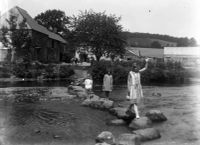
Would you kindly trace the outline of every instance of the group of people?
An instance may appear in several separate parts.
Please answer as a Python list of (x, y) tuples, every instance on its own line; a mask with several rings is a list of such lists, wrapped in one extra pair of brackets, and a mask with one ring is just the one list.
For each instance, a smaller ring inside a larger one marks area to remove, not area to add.
[[(144, 68), (140, 69), (139, 65), (137, 63), (133, 63), (132, 68), (128, 75), (127, 84), (128, 92), (126, 98), (127, 99), (130, 101), (130, 106), (129, 106), (127, 111), (132, 111), (133, 108), (137, 119), (140, 118), (138, 109), (138, 105), (143, 97), (143, 93), (140, 78), (140, 74), (145, 71), (148, 67), (148, 63), (150, 59), (148, 58), (144, 60), (146, 61), (146, 63)], [(105, 95), (108, 99), (110, 94), (110, 93), (113, 89), (113, 77), (110, 70), (107, 70), (107, 71), (103, 78), (103, 82), (102, 89), (105, 93)], [(92, 78), (88, 73), (88, 75), (84, 82), (85, 86), (85, 90), (86, 89), (88, 94), (90, 94), (92, 91), (93, 82)]]

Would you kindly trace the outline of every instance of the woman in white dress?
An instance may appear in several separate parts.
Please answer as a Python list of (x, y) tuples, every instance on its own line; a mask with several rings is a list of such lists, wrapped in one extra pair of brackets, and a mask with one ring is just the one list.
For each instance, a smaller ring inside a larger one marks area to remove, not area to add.
[(105, 93), (105, 95), (108, 99), (111, 91), (112, 91), (113, 87), (113, 79), (112, 75), (110, 71), (106, 71), (108, 72), (104, 75), (103, 82), (103, 90)]
[(128, 106), (128, 111), (132, 109), (133, 105), (134, 106), (134, 110), (136, 115), (136, 118), (140, 118), (138, 110), (138, 105), (141, 99), (142, 97), (143, 99), (143, 95), (142, 88), (140, 78), (140, 73), (146, 70), (148, 66), (148, 64), (149, 58), (148, 58), (144, 61), (146, 61), (145, 67), (143, 69), (139, 69), (138, 65), (135, 63), (133, 64), (132, 69), (129, 73), (128, 78), (127, 84), (128, 88), (128, 94), (127, 99), (129, 99), (131, 103), (129, 107)]

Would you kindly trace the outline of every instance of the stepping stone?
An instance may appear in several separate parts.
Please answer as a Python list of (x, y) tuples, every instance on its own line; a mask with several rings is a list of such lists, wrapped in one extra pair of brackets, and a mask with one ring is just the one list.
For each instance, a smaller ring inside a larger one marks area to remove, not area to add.
[(120, 119), (125, 119), (123, 120), (127, 121), (131, 120), (135, 118), (135, 113), (131, 112), (132, 113), (127, 113), (127, 108), (120, 107), (117, 107), (110, 109), (110, 112), (116, 116)]
[(130, 134), (126, 133), (125, 134), (121, 134), (118, 139), (117, 145), (141, 145), (140, 140), (138, 136), (139, 135), (134, 134)]
[(136, 119), (133, 120), (132, 121), (129, 125), (130, 128), (135, 130), (139, 129), (143, 129), (148, 128), (150, 127), (152, 123), (150, 119), (146, 117), (142, 117), (138, 119), (134, 118)]
[(153, 122), (162, 122), (167, 120), (166, 116), (159, 110), (152, 110), (148, 111), (145, 115), (147, 117)]
[(102, 132), (97, 136), (95, 140), (97, 144), (98, 143), (106, 143), (110, 145), (114, 145), (115, 143), (115, 138), (111, 132), (107, 131), (104, 131)]
[(157, 139), (161, 137), (160, 132), (154, 128), (145, 128), (147, 129), (142, 129), (134, 131), (133, 130), (133, 134), (134, 134), (138, 135), (140, 140), (143, 141), (147, 141)]

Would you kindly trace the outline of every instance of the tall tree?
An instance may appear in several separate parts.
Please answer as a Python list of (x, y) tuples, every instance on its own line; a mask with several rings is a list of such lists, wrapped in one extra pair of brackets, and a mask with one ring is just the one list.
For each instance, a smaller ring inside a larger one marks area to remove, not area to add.
[(102, 55), (110, 56), (123, 54), (125, 52), (124, 47), (125, 42), (121, 34), (122, 30), (122, 26), (119, 24), (120, 18), (121, 17), (117, 17), (114, 15), (106, 15), (105, 12), (101, 12), (97, 13), (91, 10), (90, 11), (86, 11), (82, 12), (81, 10), (80, 14), (76, 17), (74, 17), (73, 26), (74, 28), (72, 32), (75, 40), (76, 40), (77, 44), (80, 44), (80, 46), (84, 46), (89, 49), (92, 53), (96, 55), (97, 59), (98, 61)]
[(48, 10), (37, 15), (34, 19), (41, 25), (42, 25), (48, 29), (52, 31), (56, 30), (59, 34), (65, 35), (65, 33), (69, 31), (68, 28), (68, 26), (70, 22), (69, 17), (66, 16), (64, 11), (54, 9), (52, 10)]

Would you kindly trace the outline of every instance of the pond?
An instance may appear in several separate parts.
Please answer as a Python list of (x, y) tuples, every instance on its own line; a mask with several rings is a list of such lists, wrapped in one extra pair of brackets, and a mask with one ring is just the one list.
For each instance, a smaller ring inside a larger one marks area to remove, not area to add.
[[(131, 133), (131, 130), (124, 126), (117, 127), (107, 125), (106, 122), (115, 118), (107, 112), (80, 106), (80, 100), (76, 99), (71, 99), (61, 100), (57, 99), (49, 100), (39, 99), (42, 98), (47, 98), (50, 96), (62, 95), (66, 89), (67, 83), (63, 82), (63, 85), (49, 86), (42, 85), (29, 87), (26, 85), (22, 87), (10, 86), (0, 88), (0, 143), (7, 145), (30, 145), (28, 144), (45, 145), (94, 145), (94, 138), (102, 131), (109, 130), (117, 137), (120, 133)], [(141, 104), (140, 109), (141, 116), (145, 115), (145, 112), (151, 109), (157, 109), (162, 111), (167, 117), (169, 121), (159, 124), (154, 124), (154, 127), (160, 130), (162, 138), (151, 142), (145, 142), (144, 145), (159, 144), (167, 145), (170, 144), (176, 144), (178, 145), (183, 143), (199, 145), (200, 137), (200, 112), (199, 114), (200, 106), (200, 87), (199, 83), (194, 85), (176, 86), (145, 86), (143, 87), (145, 99), (143, 104)], [(111, 95), (111, 99), (118, 103), (122, 102), (125, 98), (127, 92), (125, 86), (115, 88)], [(103, 98), (104, 95), (97, 86), (95, 93)], [(27, 97), (33, 99), (26, 99)]]

